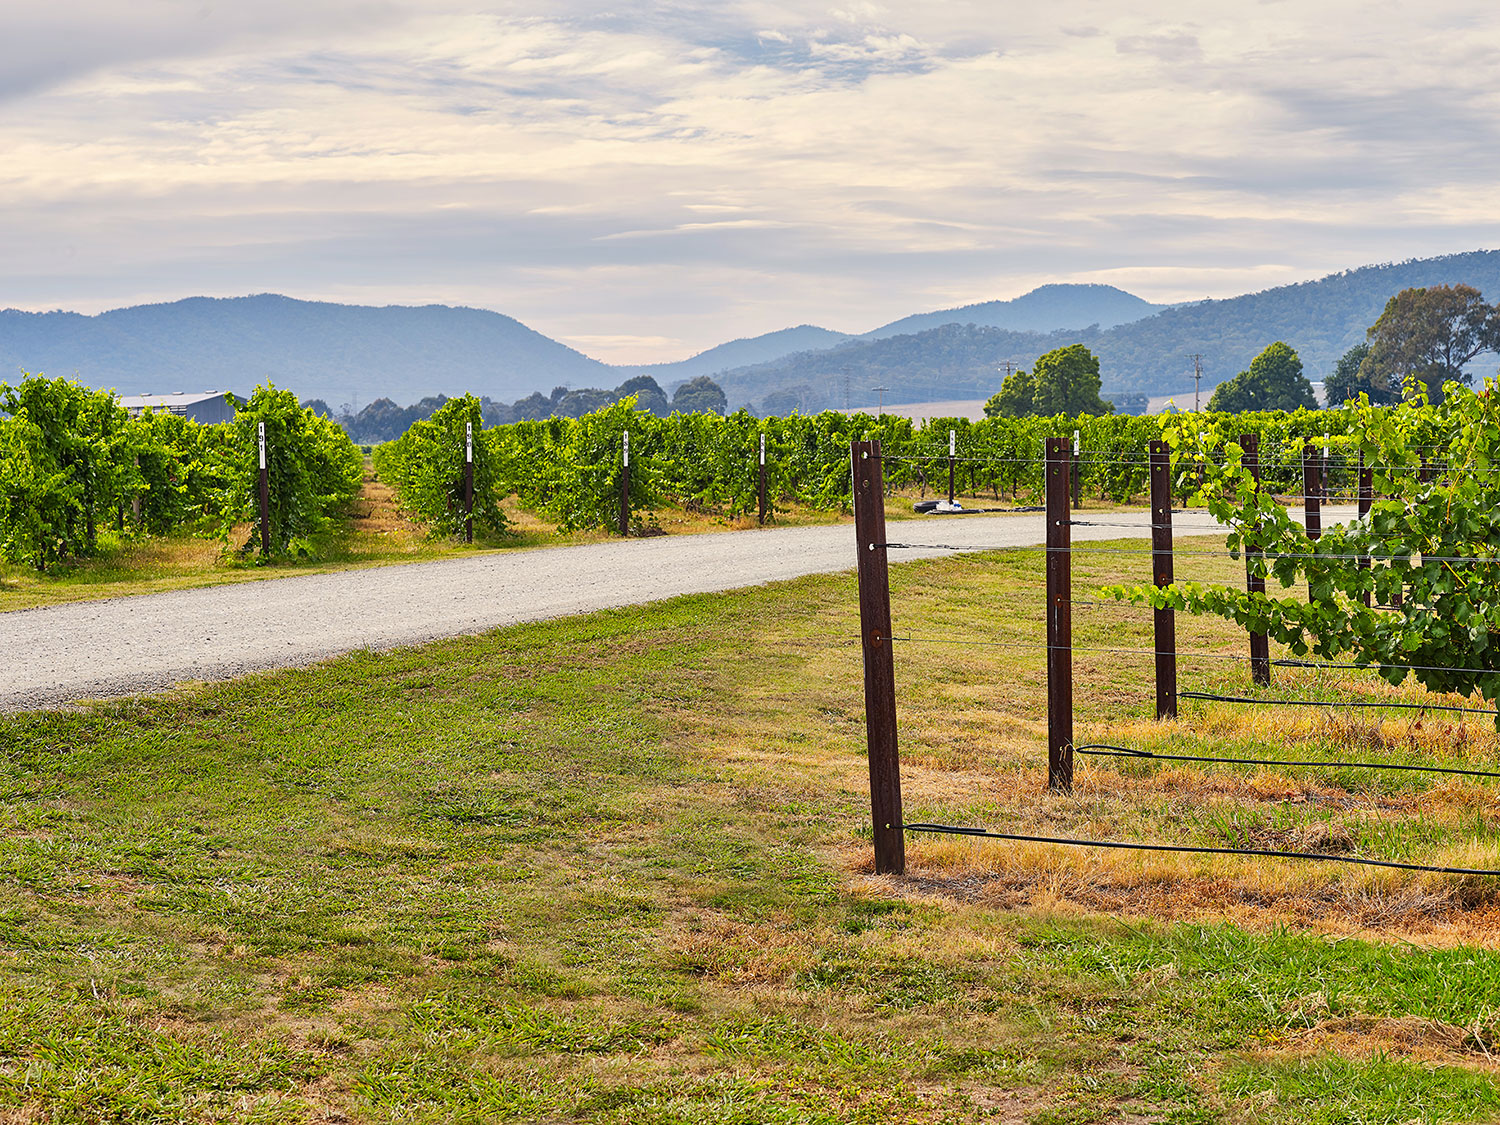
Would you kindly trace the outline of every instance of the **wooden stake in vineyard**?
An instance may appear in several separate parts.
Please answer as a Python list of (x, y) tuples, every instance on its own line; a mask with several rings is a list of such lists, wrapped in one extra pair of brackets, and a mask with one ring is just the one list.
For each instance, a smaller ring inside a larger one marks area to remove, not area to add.
[(621, 536), (628, 536), (630, 507), (629, 502), (630, 461), (629, 444), (629, 433), (628, 430), (622, 432), (622, 468), (620, 492), (620, 505), (618, 529)]
[[(1250, 666), (1253, 683), (1262, 686), (1270, 685), (1270, 663), (1267, 633), (1253, 633), (1249, 634), (1250, 650)], [(1246, 566), (1246, 587), (1248, 593), (1265, 593), (1266, 587), (1262, 549), (1258, 545), (1246, 544), (1244, 551)], [(1250, 470), (1257, 492), (1260, 488), (1261, 476), (1258, 434), (1240, 434), (1240, 444), (1243, 450), (1242, 463)]]
[(767, 480), (766, 457), (766, 434), (762, 431), (759, 436), (759, 467), (758, 490), (758, 525), (764, 526), (767, 515)]
[(465, 492), (465, 543), (473, 543), (472, 517), (474, 488), (473, 444), (473, 433), (472, 420), (466, 423), (466, 443), (465, 476), (464, 486)]
[(949, 450), (948, 461), (949, 475), (948, 500), (950, 505), (954, 503), (955, 497), (956, 438), (956, 431), (950, 428), (949, 435)]
[(262, 556), (268, 558), (271, 552), (270, 508), (267, 453), (265, 429), (265, 422), (261, 420), (258, 424), (259, 477), (259, 515)]

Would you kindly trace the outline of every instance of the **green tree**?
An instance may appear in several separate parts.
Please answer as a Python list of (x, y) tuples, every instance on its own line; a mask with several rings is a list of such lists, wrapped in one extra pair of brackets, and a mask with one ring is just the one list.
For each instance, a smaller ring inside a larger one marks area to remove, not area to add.
[(1463, 370), (1466, 364), (1485, 351), (1500, 350), (1500, 306), (1486, 306), (1479, 291), (1466, 285), (1405, 289), (1390, 299), (1368, 334), (1371, 349), (1361, 366), (1361, 376), (1373, 384), (1402, 388), (1409, 378), (1421, 383), (1430, 402), (1441, 403), (1444, 382), (1470, 383), (1471, 379)]
[(1304, 375), (1302, 362), (1293, 349), (1279, 340), (1267, 347), (1252, 361), (1248, 371), (1241, 372), (1215, 389), (1208, 403), (1209, 411), (1232, 413), (1256, 411), (1292, 411), (1300, 408), (1317, 409), (1311, 384)]
[(685, 413), (696, 413), (701, 412), (723, 414), (727, 411), (727, 397), (720, 386), (707, 376), (699, 376), (679, 386), (673, 397), (672, 408), (674, 412)]
[(1031, 416), (1035, 414), (1036, 390), (1035, 381), (1031, 374), (1023, 369), (1019, 369), (1005, 377), (1000, 390), (985, 403), (984, 412), (990, 418)]
[(664, 392), (657, 381), (651, 375), (638, 375), (627, 380), (613, 391), (614, 402), (633, 395), (636, 400), (636, 409), (648, 412), (659, 417), (667, 417), (671, 412), (671, 406)]
[(1373, 405), (1389, 405), (1402, 401), (1402, 390), (1399, 383), (1393, 387), (1382, 379), (1378, 382), (1362, 371), (1362, 366), (1371, 349), (1369, 343), (1361, 343), (1351, 348), (1340, 358), (1333, 371), (1325, 381), (1326, 402), (1331, 409), (1343, 403), (1356, 401), (1363, 392)]
[(1030, 374), (1021, 369), (1007, 377), (1000, 391), (985, 404), (985, 413), (990, 417), (1018, 417), (1028, 415), (1103, 415), (1113, 412), (1114, 405), (1100, 397), (1101, 377), (1099, 359), (1084, 344), (1075, 344), (1053, 350), (1038, 358)]

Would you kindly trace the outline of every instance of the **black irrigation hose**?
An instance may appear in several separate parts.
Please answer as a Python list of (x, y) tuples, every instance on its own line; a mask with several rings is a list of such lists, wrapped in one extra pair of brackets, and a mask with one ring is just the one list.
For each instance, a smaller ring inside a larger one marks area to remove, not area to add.
[[(978, 508), (960, 508), (946, 511), (935, 509), (917, 509), (917, 514), (944, 516), (995, 513), (1026, 513), (1045, 512), (1045, 506), (1032, 505), (1026, 506)], [(930, 501), (929, 503), (940, 503), (940, 501)]]
[(1267, 849), (1246, 849), (1183, 845), (1147, 844), (1117, 841), (1106, 841), (1000, 833), (978, 828), (921, 823), (901, 825), (905, 831), (937, 833), (1050, 844), (1146, 851), (1255, 856), (1322, 861), (1435, 873), (1461, 875), (1500, 876), (1500, 870), (1435, 866), (1320, 853), (1278, 851)]
[(1087, 744), (1073, 747), (1074, 753), (1087, 756), (1118, 757), (1137, 759), (1220, 764), (1235, 764), (1297, 768), (1354, 768), (1437, 773), (1492, 778), (1500, 778), (1500, 772), (1485, 771), (1451, 767), (1390, 763), (1312, 761), (1292, 761), (1265, 759), (1233, 758), (1165, 754), (1106, 744)]
[(1497, 710), (1469, 708), (1451, 705), (1401, 702), (1333, 701), (1243, 697), (1193, 691), (1178, 691), (1178, 698), (1234, 703), (1321, 707), (1364, 708), (1393, 708), (1457, 712), (1492, 716), (1497, 714)]

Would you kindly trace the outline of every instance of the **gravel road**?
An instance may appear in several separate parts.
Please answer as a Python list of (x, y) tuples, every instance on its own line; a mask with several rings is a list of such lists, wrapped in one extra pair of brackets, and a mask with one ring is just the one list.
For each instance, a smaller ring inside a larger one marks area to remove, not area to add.
[[(383, 649), (525, 622), (697, 593), (711, 592), (853, 568), (853, 527), (840, 525), (660, 537), (285, 578), (0, 613), (0, 650), (13, 654), (0, 669), (0, 711), (26, 710), (79, 700), (162, 690), (182, 681), (225, 679), (252, 670), (302, 665), (357, 649)], [(1042, 515), (952, 517), (893, 523), (887, 529), (892, 540), (963, 545), (979, 549), (1039, 545), (1045, 535)], [(1147, 512), (1098, 515), (1111, 526), (1074, 526), (1075, 541), (1150, 536)], [(1178, 534), (1222, 532), (1205, 513), (1179, 513), (1173, 521)], [(938, 556), (948, 551), (916, 550), (894, 553), (893, 561)]]

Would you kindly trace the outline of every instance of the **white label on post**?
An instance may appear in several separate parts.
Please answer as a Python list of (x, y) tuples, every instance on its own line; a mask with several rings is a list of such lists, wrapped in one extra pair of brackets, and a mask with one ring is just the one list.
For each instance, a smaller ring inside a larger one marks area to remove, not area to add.
[(766, 462), (766, 436), (762, 432), (759, 437), (759, 451), (760, 465), (764, 466)]
[(949, 435), (949, 457), (953, 459), (956, 455), (956, 431), (950, 428)]
[(622, 433), (622, 466), (629, 467), (629, 435), (627, 430)]
[(1080, 451), (1080, 431), (1075, 428), (1072, 444), (1072, 452), (1074, 457), (1077, 457)]
[(265, 425), (263, 421), (258, 424), (259, 466), (261, 470), (267, 468), (265, 429)]
[(472, 422), (466, 422), (466, 464), (471, 464), (473, 461), (473, 443)]

